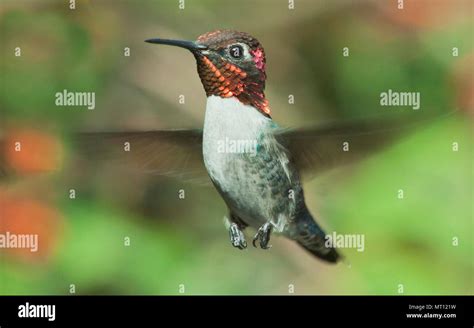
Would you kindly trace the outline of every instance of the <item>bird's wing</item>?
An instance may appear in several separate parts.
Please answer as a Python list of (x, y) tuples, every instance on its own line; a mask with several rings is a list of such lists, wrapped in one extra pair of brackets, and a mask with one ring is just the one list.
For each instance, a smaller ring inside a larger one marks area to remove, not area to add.
[(303, 177), (310, 178), (327, 170), (356, 162), (387, 147), (402, 137), (409, 135), (433, 120), (429, 119), (410, 121), (406, 119), (388, 120), (379, 120), (341, 123), (306, 129), (286, 130), (279, 130), (275, 134), (278, 141), (287, 148), (291, 161)]
[(203, 162), (202, 149), (202, 130), (157, 130), (159, 131), (133, 132), (101, 132), (81, 133), (74, 139), (73, 144), (81, 155), (93, 160), (104, 160), (111, 163), (123, 164), (132, 169), (151, 174), (176, 177), (200, 183), (207, 183), (209, 179)]

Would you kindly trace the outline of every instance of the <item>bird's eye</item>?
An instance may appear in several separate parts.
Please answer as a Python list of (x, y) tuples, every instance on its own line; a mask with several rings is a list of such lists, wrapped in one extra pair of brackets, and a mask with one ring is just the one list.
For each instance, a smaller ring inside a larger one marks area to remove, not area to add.
[(236, 59), (242, 58), (243, 54), (243, 49), (241, 45), (233, 45), (229, 48), (229, 52), (230, 56)]

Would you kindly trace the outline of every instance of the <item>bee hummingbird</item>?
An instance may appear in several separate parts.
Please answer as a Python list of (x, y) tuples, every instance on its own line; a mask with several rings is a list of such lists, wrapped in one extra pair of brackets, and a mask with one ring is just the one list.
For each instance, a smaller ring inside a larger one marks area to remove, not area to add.
[[(340, 257), (334, 248), (325, 246), (325, 234), (316, 222), (306, 206), (298, 169), (290, 160), (291, 156), (275, 134), (280, 131), (277, 124), (272, 120), (270, 107), (264, 93), (266, 78), (266, 61), (264, 49), (258, 40), (246, 33), (226, 30), (220, 30), (200, 35), (196, 42), (159, 39), (150, 39), (145, 41), (150, 43), (172, 45), (190, 50), (197, 62), (198, 73), (207, 96), (207, 100), (202, 142), (202, 151), (204, 163), (211, 180), (228, 207), (229, 213), (226, 221), (232, 245), (240, 249), (246, 249), (247, 245), (243, 231), (248, 225), (258, 230), (252, 241), (254, 246), (258, 245), (263, 249), (268, 249), (271, 233), (275, 232), (294, 240), (313, 254), (320, 258), (330, 262), (336, 262)], [(224, 142), (235, 147), (223, 147)]]
[[(149, 43), (180, 47), (189, 50), (196, 59), (198, 73), (207, 96), (204, 130), (159, 130), (155, 131), (88, 133), (85, 138), (96, 154), (115, 152), (120, 157), (136, 165), (140, 170), (161, 175), (185, 177), (204, 177), (211, 181), (228, 207), (229, 212), (225, 219), (232, 246), (242, 250), (248, 247), (243, 230), (249, 226), (257, 230), (251, 244), (268, 250), (271, 233), (282, 235), (296, 242), (316, 257), (334, 264), (342, 258), (333, 246), (327, 242), (326, 235), (306, 206), (302, 184), (302, 177), (314, 171), (318, 174), (335, 167), (355, 162), (380, 149), (396, 135), (391, 123), (386, 121), (356, 122), (329, 125), (308, 129), (282, 129), (272, 120), (270, 106), (264, 92), (266, 80), (266, 61), (264, 49), (257, 39), (246, 33), (228, 30), (218, 30), (200, 35), (195, 42), (154, 38), (145, 41)], [(123, 152), (123, 145), (128, 144), (128, 153)]]

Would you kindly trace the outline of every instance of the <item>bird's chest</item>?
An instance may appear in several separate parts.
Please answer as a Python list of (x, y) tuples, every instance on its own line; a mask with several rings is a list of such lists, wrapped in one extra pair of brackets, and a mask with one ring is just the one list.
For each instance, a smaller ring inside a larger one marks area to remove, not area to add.
[(203, 154), (205, 165), (211, 178), (219, 187), (225, 191), (232, 189), (245, 187), (246, 181), (245, 177), (250, 175), (249, 165), (257, 158), (259, 145), (263, 129), (267, 128), (268, 119), (263, 116), (252, 107), (244, 105), (234, 98), (228, 98), (224, 99), (216, 96), (210, 96), (208, 100), (205, 119), (203, 137)]
[(228, 205), (236, 211), (241, 210), (250, 216), (256, 216), (260, 209), (262, 198), (260, 191), (267, 188), (266, 170), (261, 167), (262, 161), (261, 155), (266, 132), (272, 123), (269, 119), (265, 117), (252, 107), (244, 105), (234, 98), (223, 99), (219, 97), (211, 96), (208, 100), (205, 119), (203, 137), (203, 154), (205, 165), (210, 177)]
[(249, 224), (257, 226), (272, 216), (272, 212), (286, 212), (285, 201), (287, 197), (287, 190), (292, 187), (281, 153), (275, 150), (271, 143), (267, 132), (270, 127), (271, 121), (260, 114), (253, 108), (241, 104), (230, 99), (214, 99), (210, 96), (206, 112), (203, 137), (203, 154), (205, 165), (211, 179), (231, 209)]

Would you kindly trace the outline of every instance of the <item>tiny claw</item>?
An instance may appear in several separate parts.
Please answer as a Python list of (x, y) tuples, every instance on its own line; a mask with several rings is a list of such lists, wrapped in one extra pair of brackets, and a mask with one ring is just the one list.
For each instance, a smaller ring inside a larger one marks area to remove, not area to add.
[(258, 239), (258, 232), (253, 239), (252, 242), (252, 243), (255, 248), (257, 248), (256, 242)]
[(259, 241), (260, 248), (264, 249), (268, 249), (271, 248), (271, 245), (268, 245), (270, 238), (272, 228), (271, 224), (268, 222), (259, 228), (253, 239), (252, 243), (255, 248), (257, 248), (256, 242)]
[(232, 223), (229, 228), (229, 233), (230, 239), (232, 246), (233, 246), (240, 249), (241, 250), (245, 249), (247, 246), (243, 232), (240, 229), (237, 224), (233, 223)]

